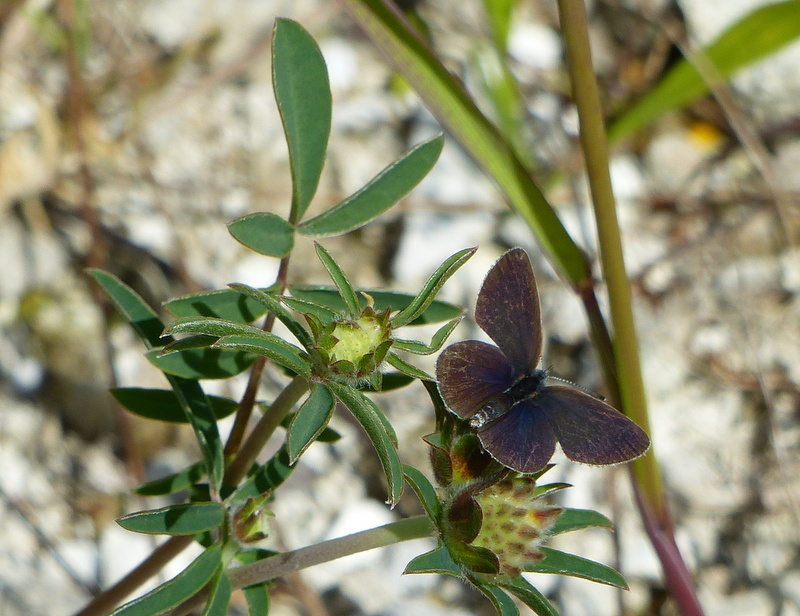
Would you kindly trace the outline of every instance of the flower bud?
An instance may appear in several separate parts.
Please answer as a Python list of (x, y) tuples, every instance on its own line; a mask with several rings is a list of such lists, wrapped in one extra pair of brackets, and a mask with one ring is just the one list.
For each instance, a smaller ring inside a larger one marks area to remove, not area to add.
[(231, 517), (231, 526), (240, 544), (249, 544), (256, 543), (268, 537), (271, 527), (269, 518), (275, 515), (265, 507), (271, 495), (270, 491), (255, 497), (250, 497), (239, 507), (233, 513)]
[(483, 513), (481, 528), (472, 545), (489, 549), (497, 556), (501, 572), (514, 576), (525, 570), (527, 565), (542, 559), (543, 555), (539, 547), (548, 534), (554, 523), (561, 513), (562, 509), (543, 505), (537, 500), (535, 479), (527, 477), (519, 477), (512, 479), (507, 479), (486, 489), (475, 497)]

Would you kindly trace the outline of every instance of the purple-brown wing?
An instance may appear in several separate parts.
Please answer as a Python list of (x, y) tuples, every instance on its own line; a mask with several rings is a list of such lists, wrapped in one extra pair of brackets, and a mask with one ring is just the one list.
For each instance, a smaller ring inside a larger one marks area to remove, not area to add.
[(526, 374), (537, 367), (542, 351), (542, 332), (540, 306), (534, 274), (527, 254), (519, 247), (505, 253), (492, 268), (487, 275), (478, 296), (475, 314), (476, 322), (502, 350), (515, 370), (515, 376)]
[(555, 450), (556, 435), (546, 417), (535, 408), (535, 397), (521, 401), (513, 406), (509, 412), (479, 431), (478, 436), (485, 450), (500, 463), (516, 471), (524, 473), (534, 473), (544, 468), (551, 458)]
[(487, 400), (509, 388), (514, 383), (511, 365), (501, 351), (493, 345), (478, 341), (463, 341), (451, 345), (440, 354), (436, 366), (436, 372), (440, 393), (449, 408), (463, 418), (468, 418), (477, 412)]
[(532, 399), (538, 414), (546, 418), (567, 457), (578, 462), (595, 465), (605, 465), (626, 462), (642, 455), (649, 448), (650, 442), (646, 433), (633, 421), (609, 405), (580, 391), (564, 386), (547, 386)]

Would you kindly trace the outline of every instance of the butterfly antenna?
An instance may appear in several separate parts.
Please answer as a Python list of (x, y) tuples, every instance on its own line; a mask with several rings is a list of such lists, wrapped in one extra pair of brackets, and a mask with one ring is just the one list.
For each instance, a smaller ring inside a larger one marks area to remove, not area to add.
[(604, 401), (607, 399), (600, 394), (588, 390), (582, 387), (574, 382), (551, 374), (551, 367), (548, 367), (546, 371), (547, 377), (545, 377), (549, 380), (554, 380), (566, 384), (579, 390), (599, 400)]

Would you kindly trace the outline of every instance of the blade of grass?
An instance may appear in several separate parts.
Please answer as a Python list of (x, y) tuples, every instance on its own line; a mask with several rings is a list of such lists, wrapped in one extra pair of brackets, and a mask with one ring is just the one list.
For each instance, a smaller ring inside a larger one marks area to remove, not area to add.
[(589, 269), (585, 256), (566, 231), (555, 212), (531, 177), (529, 171), (516, 155), (513, 148), (500, 134), (495, 126), (481, 113), (464, 87), (442, 64), (429, 47), (413, 30), (400, 12), (389, 3), (382, 0), (339, 0), (377, 48), (383, 52), (389, 62), (413, 87), (428, 109), (473, 158), (493, 179), (510, 205), (532, 228), (556, 267), (574, 286), (589, 278)]
[[(594, 73), (589, 42), (587, 16), (583, 0), (558, 0), (560, 20), (567, 53), (567, 61), (573, 94), (580, 120), (580, 138), (585, 158), (597, 223), (601, 260), (608, 289), (611, 316), (615, 334), (613, 340), (622, 409), (645, 430), (649, 431), (646, 399), (631, 304), (631, 291), (625, 268), (615, 202), (610, 178), (607, 142), (598, 87)], [(671, 524), (664, 496), (659, 469), (652, 450), (632, 463), (637, 492), (642, 494), (643, 514), (647, 519), (649, 509), (658, 520), (662, 533), (669, 533), (675, 556), (686, 571), (671, 533)], [(667, 575), (667, 583), (684, 616), (703, 614), (693, 586), (688, 576)], [(662, 557), (665, 570), (669, 571), (668, 562)], [(655, 543), (659, 538), (651, 533), (651, 540)]]

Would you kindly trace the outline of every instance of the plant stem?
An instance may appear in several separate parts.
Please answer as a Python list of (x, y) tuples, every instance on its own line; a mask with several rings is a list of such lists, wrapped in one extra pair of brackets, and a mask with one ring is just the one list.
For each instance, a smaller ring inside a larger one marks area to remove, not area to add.
[[(436, 529), (426, 514), (405, 519), (372, 529), (345, 536), (277, 555), (257, 562), (230, 570), (229, 577), (234, 589), (268, 581), (303, 569), (342, 558), (346, 556), (410, 540), (432, 536)], [(201, 604), (206, 595), (206, 591), (202, 591), (171, 611), (166, 612), (166, 616), (184, 616)]]
[[(613, 346), (622, 407), (629, 416), (649, 433), (649, 425), (645, 394), (632, 309), (630, 286), (625, 268), (615, 202), (609, 170), (609, 157), (601, 101), (592, 63), (585, 0), (557, 0), (573, 95), (580, 121), (580, 135), (597, 223), (601, 262), (608, 290), (612, 323), (614, 327)], [(660, 473), (652, 448), (645, 456), (633, 462), (632, 470), (640, 507), (648, 533), (662, 561), (671, 593), (685, 616), (702, 614), (691, 579), (674, 541), (672, 526), (663, 491)], [(663, 546), (671, 544), (669, 551)]]
[(107, 614), (146, 581), (161, 571), (163, 567), (193, 542), (194, 538), (190, 536), (176, 536), (170, 538), (155, 549), (142, 563), (111, 587), (97, 595), (80, 611), (74, 616), (103, 616)]
[(308, 383), (303, 377), (296, 377), (277, 397), (243, 444), (238, 454), (227, 469), (222, 482), (228, 485), (236, 485), (245, 475), (247, 471), (254, 462), (268, 440), (278, 426), (297, 401), (308, 391)]

